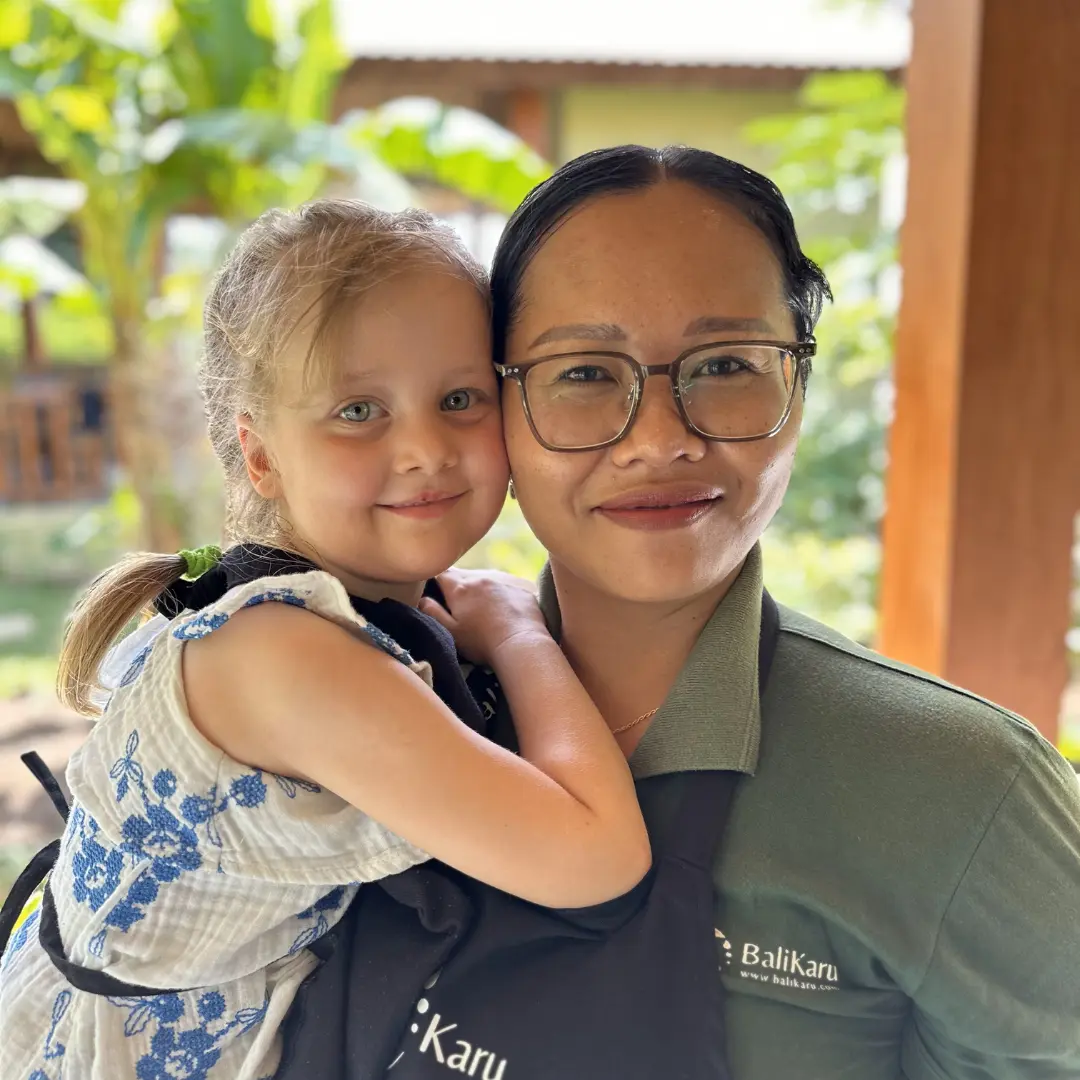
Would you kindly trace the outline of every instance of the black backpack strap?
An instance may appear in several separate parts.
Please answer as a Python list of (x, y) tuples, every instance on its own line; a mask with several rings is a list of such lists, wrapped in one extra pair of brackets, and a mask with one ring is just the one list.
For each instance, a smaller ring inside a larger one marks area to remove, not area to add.
[[(6, 947), (16, 924), (27, 903), (43, 882), (38, 933), (39, 940), (54, 965), (74, 988), (95, 994), (124, 997), (140, 997), (174, 993), (178, 991), (126, 984), (103, 973), (71, 963), (66, 957), (60, 935), (54, 901), (47, 879), (57, 860), (61, 842), (58, 838), (37, 853), (16, 880), (0, 910), (0, 955)], [(36, 751), (21, 755), (21, 759), (42, 786), (65, 823), (69, 815), (69, 806), (57, 779)]]
[(25, 906), (55, 864), (59, 852), (60, 842), (57, 838), (38, 852), (20, 874), (6, 897), (0, 910), (0, 955), (6, 949), (17, 922)]
[(181, 990), (155, 987), (147, 987), (124, 983), (104, 973), (78, 965), (67, 959), (60, 935), (55, 905), (48, 881), (43, 890), (39, 928), (39, 941), (53, 964), (71, 986), (79, 990), (100, 996), (119, 997), (147, 997), (179, 993)]
[[(0, 955), (5, 950), (21, 914), (27, 903), (52, 869), (58, 856), (60, 841), (54, 840), (36, 854), (20, 874), (8, 894), (0, 911)], [(40, 784), (65, 823), (68, 819), (69, 807), (58, 781), (40, 756), (35, 751), (21, 754), (21, 759)]]
[(50, 800), (66, 824), (69, 814), (69, 806), (57, 779), (40, 756), (33, 751), (22, 754), (20, 758), (44, 789)]

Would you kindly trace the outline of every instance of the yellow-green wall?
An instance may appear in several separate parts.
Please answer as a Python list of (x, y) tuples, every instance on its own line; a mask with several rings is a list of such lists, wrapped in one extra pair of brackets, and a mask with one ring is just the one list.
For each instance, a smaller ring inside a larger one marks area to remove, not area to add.
[(794, 92), (705, 90), (630, 85), (570, 87), (561, 94), (557, 108), (555, 153), (561, 162), (592, 149), (624, 143), (636, 143), (652, 146), (681, 143), (707, 149), (760, 169), (768, 168), (768, 154), (746, 142), (740, 133), (744, 125), (755, 117), (796, 110), (796, 98)]

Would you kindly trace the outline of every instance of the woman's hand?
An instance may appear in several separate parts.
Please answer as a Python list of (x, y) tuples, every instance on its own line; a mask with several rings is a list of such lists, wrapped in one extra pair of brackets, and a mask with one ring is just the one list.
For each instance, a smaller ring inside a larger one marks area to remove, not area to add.
[(447, 609), (428, 597), (421, 601), (420, 610), (438, 621), (451, 632), (460, 651), (474, 662), (495, 667), (499, 651), (510, 641), (524, 634), (536, 633), (549, 638), (537, 601), (534, 583), (500, 571), (451, 569), (437, 577), (447, 604)]

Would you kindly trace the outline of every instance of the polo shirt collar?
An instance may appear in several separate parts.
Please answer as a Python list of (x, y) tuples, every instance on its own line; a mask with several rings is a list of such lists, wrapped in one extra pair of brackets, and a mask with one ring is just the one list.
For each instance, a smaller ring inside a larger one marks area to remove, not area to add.
[[(763, 581), (761, 551), (755, 544), (733, 584), (702, 631), (682, 671), (629, 761), (636, 780), (663, 774), (699, 770), (730, 770), (752, 775), (756, 769), (760, 747), (761, 716), (758, 683), (758, 649)], [(554, 637), (559, 638), (561, 619), (550, 566), (545, 566), (539, 578), (539, 602)]]

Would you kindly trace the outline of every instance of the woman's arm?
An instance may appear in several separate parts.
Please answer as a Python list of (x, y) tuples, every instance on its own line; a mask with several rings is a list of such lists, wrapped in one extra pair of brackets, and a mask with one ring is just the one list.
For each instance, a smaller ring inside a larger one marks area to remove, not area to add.
[(528, 757), (517, 757), (467, 728), (407, 667), (328, 620), (289, 605), (266, 604), (243, 611), (209, 637), (184, 646), (184, 681), (191, 718), (203, 735), (237, 760), (274, 772), (311, 780), (331, 790), (418, 847), (471, 876), (529, 900), (553, 907), (587, 906), (620, 895), (639, 881), (650, 864), (649, 844), (627, 764), (599, 714), (539, 619), (512, 602), (486, 617), (486, 656), (517, 698), (543, 702), (543, 710), (525, 708), (522, 747)]

